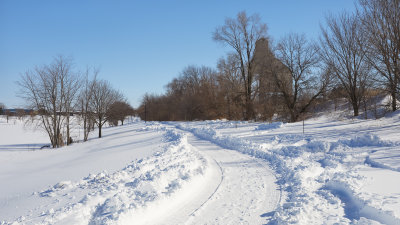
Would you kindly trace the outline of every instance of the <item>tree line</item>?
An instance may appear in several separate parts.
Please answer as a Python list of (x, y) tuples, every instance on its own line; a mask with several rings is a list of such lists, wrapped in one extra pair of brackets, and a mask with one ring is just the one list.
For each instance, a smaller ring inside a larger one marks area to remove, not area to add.
[(19, 108), (15, 109), (7, 109), (5, 105), (5, 104), (0, 102), (0, 115), (4, 115), (6, 116), (7, 124), (9, 121), (9, 117), (11, 116), (15, 116), (21, 119), (28, 114), (32, 114), (32, 110), (23, 109)]
[(227, 18), (222, 26), (216, 28), (213, 34), (213, 40), (231, 48), (231, 52), (217, 62), (217, 68), (191, 65), (183, 69), (179, 76), (166, 85), (166, 93), (161, 95), (145, 94), (138, 110), (140, 118), (147, 120), (199, 120), (224, 118), (236, 120), (270, 120), (274, 117), (293, 122), (298, 121), (314, 106), (329, 101), (344, 97), (352, 108), (354, 116), (359, 116), (361, 107), (365, 110), (372, 104), (370, 100), (378, 93), (385, 93), (392, 97), (390, 105), (392, 111), (396, 111), (400, 88), (400, 0), (359, 0), (354, 13), (343, 12), (338, 15), (330, 15), (326, 17), (326, 25), (321, 27), (321, 34), (318, 41), (309, 40), (303, 34), (289, 33), (274, 44), (267, 35), (267, 26), (257, 14), (248, 16), (245, 12), (239, 12), (235, 18)]
[(55, 148), (74, 142), (71, 136), (71, 115), (76, 114), (79, 122), (83, 128), (83, 141), (87, 141), (90, 132), (97, 126), (98, 130), (98, 137), (102, 138), (102, 127), (108, 122), (113, 125), (118, 125), (118, 121), (124, 121), (125, 117), (129, 115), (133, 115), (133, 109), (127, 102), (122, 93), (114, 89), (108, 81), (97, 78), (99, 70), (87, 68), (85, 72), (73, 71), (72, 60), (62, 56), (57, 56), (52, 63), (48, 65), (38, 66), (33, 70), (25, 72), (17, 83), (20, 88), (20, 97), (24, 98), (29, 108), (36, 112), (35, 118), (38, 118), (41, 126), (47, 133), (50, 139), (52, 147)]

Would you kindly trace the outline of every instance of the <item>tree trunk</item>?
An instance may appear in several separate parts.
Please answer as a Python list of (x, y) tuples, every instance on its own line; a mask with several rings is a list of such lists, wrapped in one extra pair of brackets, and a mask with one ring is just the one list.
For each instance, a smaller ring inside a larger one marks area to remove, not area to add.
[(359, 114), (359, 108), (357, 104), (358, 103), (353, 103), (353, 106), (354, 116), (358, 116)]
[(54, 114), (53, 123), (53, 148), (57, 148), (58, 146), (58, 139), (59, 135), (57, 130), (56, 123), (57, 122), (56, 118), (57, 114), (56, 116), (56, 112), (54, 109), (53, 116)]
[(88, 138), (88, 134), (87, 136), (88, 133), (87, 130), (90, 129), (87, 125), (88, 121), (87, 122), (87, 118), (84, 118), (83, 123), (84, 129), (83, 133), (84, 131), (84, 142), (86, 142)]
[(394, 91), (391, 92), (392, 102), (392, 110), (393, 112), (397, 110), (397, 102), (395, 88)]
[(49, 139), (51, 140), (51, 144), (53, 148), (56, 148), (57, 147), (54, 141), (54, 138)]
[(293, 109), (290, 109), (290, 113), (291, 121), (292, 123), (296, 122), (298, 117), (296, 113), (295, 113)]
[(70, 145), (71, 144), (70, 131), (70, 117), (71, 116), (67, 115), (67, 125), (66, 123), (67, 127), (66, 126), (67, 130), (67, 145)]
[(368, 111), (367, 102), (367, 101), (364, 97), (363, 102), (365, 117), (365, 119), (368, 119), (368, 114), (367, 109)]
[(245, 120), (248, 120), (252, 119), (254, 113), (253, 108), (252, 102), (251, 100), (251, 96), (249, 95), (246, 96), (245, 105), (246, 109)]
[(227, 98), (228, 106), (228, 120), (232, 120), (231, 114), (231, 110), (230, 105), (231, 104), (230, 101), (230, 97)]
[(101, 138), (102, 136), (102, 126), (100, 123), (98, 127), (99, 129), (99, 136), (97, 137)]

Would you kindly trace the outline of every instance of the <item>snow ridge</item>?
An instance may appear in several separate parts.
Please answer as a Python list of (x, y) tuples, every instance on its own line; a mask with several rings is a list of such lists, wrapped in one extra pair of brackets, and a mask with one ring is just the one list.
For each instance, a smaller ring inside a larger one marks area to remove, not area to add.
[(377, 221), (383, 224), (389, 225), (393, 225), (400, 224), (400, 219), (397, 218), (389, 214), (377, 209), (367, 205), (361, 200), (356, 197), (351, 189), (345, 184), (337, 182), (329, 182), (324, 188), (340, 199), (345, 205), (344, 206), (345, 213), (347, 218), (354, 220), (359, 220), (363, 217), (372, 220)]
[(275, 123), (264, 124), (264, 123), (259, 125), (254, 129), (256, 130), (270, 130), (280, 128), (284, 125), (283, 124), (282, 122), (273, 122)]

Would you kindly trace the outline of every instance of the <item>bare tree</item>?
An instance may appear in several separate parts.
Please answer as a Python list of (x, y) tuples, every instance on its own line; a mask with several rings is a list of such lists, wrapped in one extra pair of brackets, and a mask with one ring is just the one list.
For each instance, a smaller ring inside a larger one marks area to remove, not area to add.
[(218, 62), (217, 66), (218, 70), (218, 85), (221, 93), (220, 94), (224, 100), (224, 108), (226, 116), (229, 120), (243, 118), (245, 117), (245, 113), (243, 105), (243, 99), (244, 87), (240, 72), (240, 63), (238, 58), (236, 54), (228, 54), (227, 58), (221, 58)]
[(133, 109), (128, 103), (121, 101), (116, 101), (111, 105), (106, 114), (107, 117), (109, 122), (115, 126), (118, 126), (118, 122), (121, 121), (121, 124), (124, 125), (124, 121), (126, 117), (133, 114)]
[(6, 116), (7, 124), (9, 121), (9, 117), (11, 114), (11, 112), (7, 109), (6, 108), (5, 104), (1, 103), (0, 104), (0, 115), (4, 115)]
[(345, 91), (348, 99), (353, 108), (354, 116), (359, 116), (359, 108), (365, 93), (370, 76), (370, 67), (366, 60), (366, 52), (364, 47), (367, 45), (367, 39), (362, 34), (360, 24), (354, 15), (344, 13), (336, 18), (332, 16), (326, 18), (328, 29), (321, 28), (322, 30), (322, 36), (321, 41), (323, 48), (322, 55), (325, 62), (339, 80)]
[(16, 109), (16, 115), (20, 121), (21, 120), (26, 116), (26, 113), (24, 109)]
[(200, 67), (194, 66), (187, 66), (182, 72), (179, 78), (179, 82), (182, 88), (181, 93), (182, 91), (181, 103), (184, 107), (184, 120), (205, 119), (210, 119), (216, 117), (209, 114), (218, 114), (215, 111), (217, 107), (216, 99), (216, 95), (215, 90), (216, 82), (215, 78), (216, 72), (212, 69), (204, 66)]
[(392, 99), (391, 106), (394, 112), (397, 108), (396, 103), (399, 91), (398, 89), (400, 82), (400, 0), (360, 0), (361, 9), (357, 12), (361, 19), (364, 30), (364, 34), (368, 39), (368, 44), (366, 45), (368, 52), (367, 56), (369, 62), (380, 76), (384, 80), (387, 92), (391, 95)]
[[(83, 74), (84, 78), (83, 78), (80, 92), (78, 96), (78, 107), (80, 111), (79, 115), (82, 119), (83, 127), (83, 135), (84, 133), (83, 141), (87, 141), (88, 139), (89, 134), (94, 124), (94, 116), (90, 107), (91, 107), (91, 103), (93, 96), (94, 87), (95, 85), (98, 72), (99, 72), (98, 69), (93, 69), (93, 71), (91, 72), (89, 68), (87, 68), (84, 75)], [(93, 74), (91, 79), (89, 77), (91, 73)]]
[(68, 92), (66, 92), (66, 81), (70, 79), (72, 75), (71, 66), (71, 61), (66, 59), (62, 56), (57, 56), (50, 65), (45, 65), (41, 67), (36, 67), (34, 71), (28, 71), (22, 76), (20, 81), (17, 82), (21, 89), (20, 90), (21, 96), (26, 100), (29, 105), (29, 107), (35, 110), (41, 111), (40, 116), (41, 125), (46, 131), (54, 148), (59, 147), (63, 145), (62, 130), (65, 117), (64, 115)]
[(108, 120), (106, 114), (110, 107), (114, 102), (123, 100), (122, 94), (112, 88), (109, 82), (102, 80), (96, 80), (94, 84), (93, 90), (93, 94), (91, 104), (91, 109), (93, 112), (96, 119), (94, 121), (97, 126), (99, 130), (99, 134), (98, 137), (101, 138), (102, 136), (102, 128)]
[(66, 142), (68, 146), (73, 143), (70, 132), (70, 117), (74, 110), (77, 103), (77, 95), (80, 88), (80, 81), (81, 83), (80, 77), (71, 70), (71, 62), (63, 57), (59, 55), (56, 59), (55, 65), (59, 65), (59, 68), (54, 68), (55, 71), (59, 71), (60, 75), (62, 92), (61, 90), (61, 98), (63, 99), (64, 105), (61, 113), (65, 116), (66, 122), (65, 120), (66, 134)]
[(236, 18), (227, 18), (224, 25), (217, 28), (213, 35), (214, 40), (228, 45), (234, 49), (234, 51), (238, 58), (240, 63), (239, 65), (244, 87), (245, 111), (244, 119), (248, 120), (255, 117), (254, 113), (253, 102), (255, 94), (253, 88), (254, 83), (253, 66), (254, 66), (253, 59), (255, 44), (257, 40), (266, 36), (267, 28), (266, 24), (260, 22), (260, 17), (256, 14), (248, 17), (245, 12), (239, 12)]
[(9, 122), (9, 118), (12, 114), (10, 110), (8, 109), (6, 109), (4, 113), (5, 113), (6, 117), (7, 123)]
[(172, 80), (166, 87), (167, 93), (163, 95), (146, 94), (143, 97), (141, 105), (138, 109), (140, 117), (146, 121), (149, 120), (200, 120), (221, 118), (223, 114), (221, 108), (221, 103), (216, 71), (208, 67), (188, 66), (181, 73), (179, 77)]
[(319, 55), (319, 48), (317, 44), (306, 39), (304, 35), (300, 35), (292, 33), (281, 39), (277, 46), (276, 50), (278, 59), (283, 63), (284, 67), (279, 68), (289, 72), (290, 76), (291, 77), (283, 76), (276, 72), (273, 73), (273, 77), (278, 88), (282, 95), (286, 107), (289, 112), (291, 122), (296, 122), (301, 114), (305, 112), (311, 104), (320, 95), (325, 91), (329, 81), (328, 76), (319, 77), (318, 65), (320, 60)]
[(0, 115), (2, 115), (6, 112), (4, 112), (6, 108), (6, 106), (2, 103), (0, 103)]
[(174, 95), (161, 95), (149, 94), (147, 93), (143, 96), (140, 107), (137, 110), (138, 114), (145, 122), (149, 121), (153, 121), (158, 120), (156, 121), (167, 120), (174, 120), (181, 119), (182, 114), (181, 112), (181, 108), (179, 107), (181, 100), (174, 97), (181, 97), (177, 96), (171, 97)]

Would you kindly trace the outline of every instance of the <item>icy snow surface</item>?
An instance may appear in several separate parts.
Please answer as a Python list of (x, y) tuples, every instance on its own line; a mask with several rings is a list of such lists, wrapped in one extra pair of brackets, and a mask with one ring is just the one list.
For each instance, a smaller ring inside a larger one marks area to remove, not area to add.
[[(45, 134), (18, 120), (7, 122), (0, 117), (0, 224), (314, 224), (400, 224), (400, 114), (395, 113), (377, 120), (346, 119), (338, 120), (325, 116), (305, 121), (304, 134), (302, 122), (292, 124), (225, 121), (145, 123), (138, 120), (122, 126), (105, 128), (103, 138), (97, 140), (95, 132), (87, 143), (78, 143), (58, 149), (39, 149), (49, 142)], [(75, 127), (75, 140), (79, 139), (79, 127)]]

